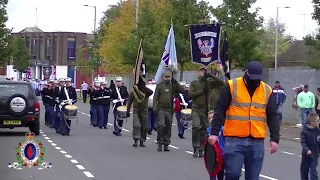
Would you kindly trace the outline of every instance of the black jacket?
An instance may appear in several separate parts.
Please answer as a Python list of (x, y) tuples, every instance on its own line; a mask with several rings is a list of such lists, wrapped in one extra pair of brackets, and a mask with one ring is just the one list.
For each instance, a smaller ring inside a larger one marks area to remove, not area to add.
[(302, 156), (308, 156), (307, 153), (308, 150), (311, 150), (312, 154), (310, 156), (313, 158), (318, 158), (319, 154), (320, 144), (320, 129), (318, 128), (310, 128), (308, 125), (303, 128), (303, 129), (300, 136), (301, 140), (302, 152)]
[[(211, 134), (214, 135), (219, 135), (219, 132), (222, 125), (224, 125), (226, 113), (228, 109), (232, 99), (230, 88), (229, 84), (227, 83), (222, 89), (214, 110), (214, 117), (212, 123), (212, 127)], [(270, 141), (275, 141), (273, 142), (279, 143), (280, 137), (280, 125), (278, 120), (277, 119), (277, 115), (276, 100), (272, 94), (271, 95), (268, 101), (266, 109), (267, 123), (270, 133)], [(251, 90), (247, 88), (250, 95), (252, 97), (255, 90), (251, 89)]]
[(113, 94), (112, 93), (111, 89), (109, 88), (103, 88), (105, 89), (101, 89), (97, 91), (97, 103), (100, 105), (110, 105), (111, 99)]
[[(71, 86), (67, 87), (66, 88), (66, 89), (68, 93), (69, 97), (72, 102), (72, 104), (76, 103), (77, 101), (77, 96), (75, 88), (74, 88)], [(60, 93), (60, 98), (59, 96), (60, 101), (67, 100), (67, 97), (65, 92), (64, 87), (62, 87)]]

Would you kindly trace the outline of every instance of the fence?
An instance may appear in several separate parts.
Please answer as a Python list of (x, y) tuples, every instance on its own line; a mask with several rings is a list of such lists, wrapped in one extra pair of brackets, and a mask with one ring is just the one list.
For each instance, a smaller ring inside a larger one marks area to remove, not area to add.
[[(300, 117), (299, 112), (292, 108), (293, 101), (294, 95), (292, 88), (297, 86), (301, 84), (308, 84), (310, 91), (316, 93), (317, 88), (320, 87), (320, 72), (313, 69), (302, 67), (282, 67), (275, 70), (272, 68), (268, 68), (264, 69), (263, 77), (263, 81), (273, 86), (276, 80), (280, 81), (281, 85), (285, 90), (287, 97), (286, 101), (283, 106), (283, 121), (290, 123), (296, 123), (300, 122)], [(193, 72), (189, 71), (183, 73), (183, 80), (189, 83), (192, 81), (197, 79), (197, 72)], [(123, 77), (124, 82), (128, 89), (132, 89), (133, 80), (133, 76), (129, 76), (127, 77)], [(242, 76), (245, 72), (238, 70), (233, 70), (231, 73), (231, 77), (234, 78)], [(177, 79), (180, 79), (179, 76), (181, 74), (177, 74)], [(115, 78), (108, 78), (109, 83), (110, 80)], [(151, 77), (153, 76), (148, 76)]]

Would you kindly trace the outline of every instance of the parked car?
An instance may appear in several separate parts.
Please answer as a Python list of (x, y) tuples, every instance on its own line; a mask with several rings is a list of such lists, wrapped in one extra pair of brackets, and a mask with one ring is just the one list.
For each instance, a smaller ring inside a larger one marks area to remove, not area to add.
[(8, 128), (12, 129), (16, 127), (28, 127), (30, 131), (34, 133), (35, 135), (39, 135), (40, 127), (40, 105), (37, 97), (33, 88), (30, 83), (23, 81), (0, 81), (0, 128)]

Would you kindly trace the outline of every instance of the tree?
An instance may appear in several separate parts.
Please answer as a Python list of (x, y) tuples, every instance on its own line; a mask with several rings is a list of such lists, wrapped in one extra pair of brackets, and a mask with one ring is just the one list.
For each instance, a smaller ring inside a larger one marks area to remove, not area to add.
[(263, 21), (263, 18), (258, 16), (259, 9), (257, 8), (252, 14), (249, 10), (256, 0), (223, 0), (223, 4), (219, 6), (215, 9), (211, 7), (211, 11), (213, 15), (217, 18), (219, 22), (228, 35), (229, 47), (229, 59), (236, 61), (238, 67), (244, 67), (249, 61), (254, 60), (262, 60), (263, 56), (258, 47), (260, 46), (260, 38), (264, 31), (261, 29)]
[[(264, 56), (266, 60), (270, 60), (274, 57), (275, 49), (276, 23), (274, 19), (270, 18), (267, 22), (263, 29), (263, 33), (260, 39), (261, 43), (260, 49)], [(289, 35), (285, 35), (286, 29), (286, 25), (283, 23), (278, 23), (278, 55), (279, 55), (287, 51), (288, 49), (292, 44), (292, 37)]]
[(126, 40), (130, 38), (132, 30), (135, 28), (135, 5), (134, 0), (128, 0), (123, 3), (121, 8), (119, 17), (112, 23), (108, 24), (104, 24), (101, 30), (104, 35), (101, 38), (101, 42), (99, 48), (99, 53), (102, 57), (103, 67), (108, 73), (120, 75), (127, 75), (132, 72), (133, 65), (123, 65), (123, 60), (122, 53), (120, 48)]
[(13, 69), (19, 71), (21, 77), (21, 73), (25, 72), (25, 71), (29, 65), (29, 60), (31, 56), (27, 47), (26, 46), (25, 40), (21, 38), (13, 38), (13, 41), (12, 39), (14, 49), (12, 53), (12, 59)]
[(10, 56), (10, 52), (8, 50), (8, 45), (10, 37), (11, 29), (6, 28), (5, 22), (6, 23), (8, 19), (7, 14), (6, 8), (8, 3), (8, 0), (1, 0), (0, 3), (0, 63), (6, 62)]

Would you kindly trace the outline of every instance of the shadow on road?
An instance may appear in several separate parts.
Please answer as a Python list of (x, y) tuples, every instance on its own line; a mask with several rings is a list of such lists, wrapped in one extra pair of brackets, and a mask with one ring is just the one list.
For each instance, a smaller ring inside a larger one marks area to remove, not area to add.
[(28, 132), (11, 132), (7, 131), (9, 132), (2, 132), (4, 131), (0, 132), (0, 136), (26, 136), (24, 135)]

